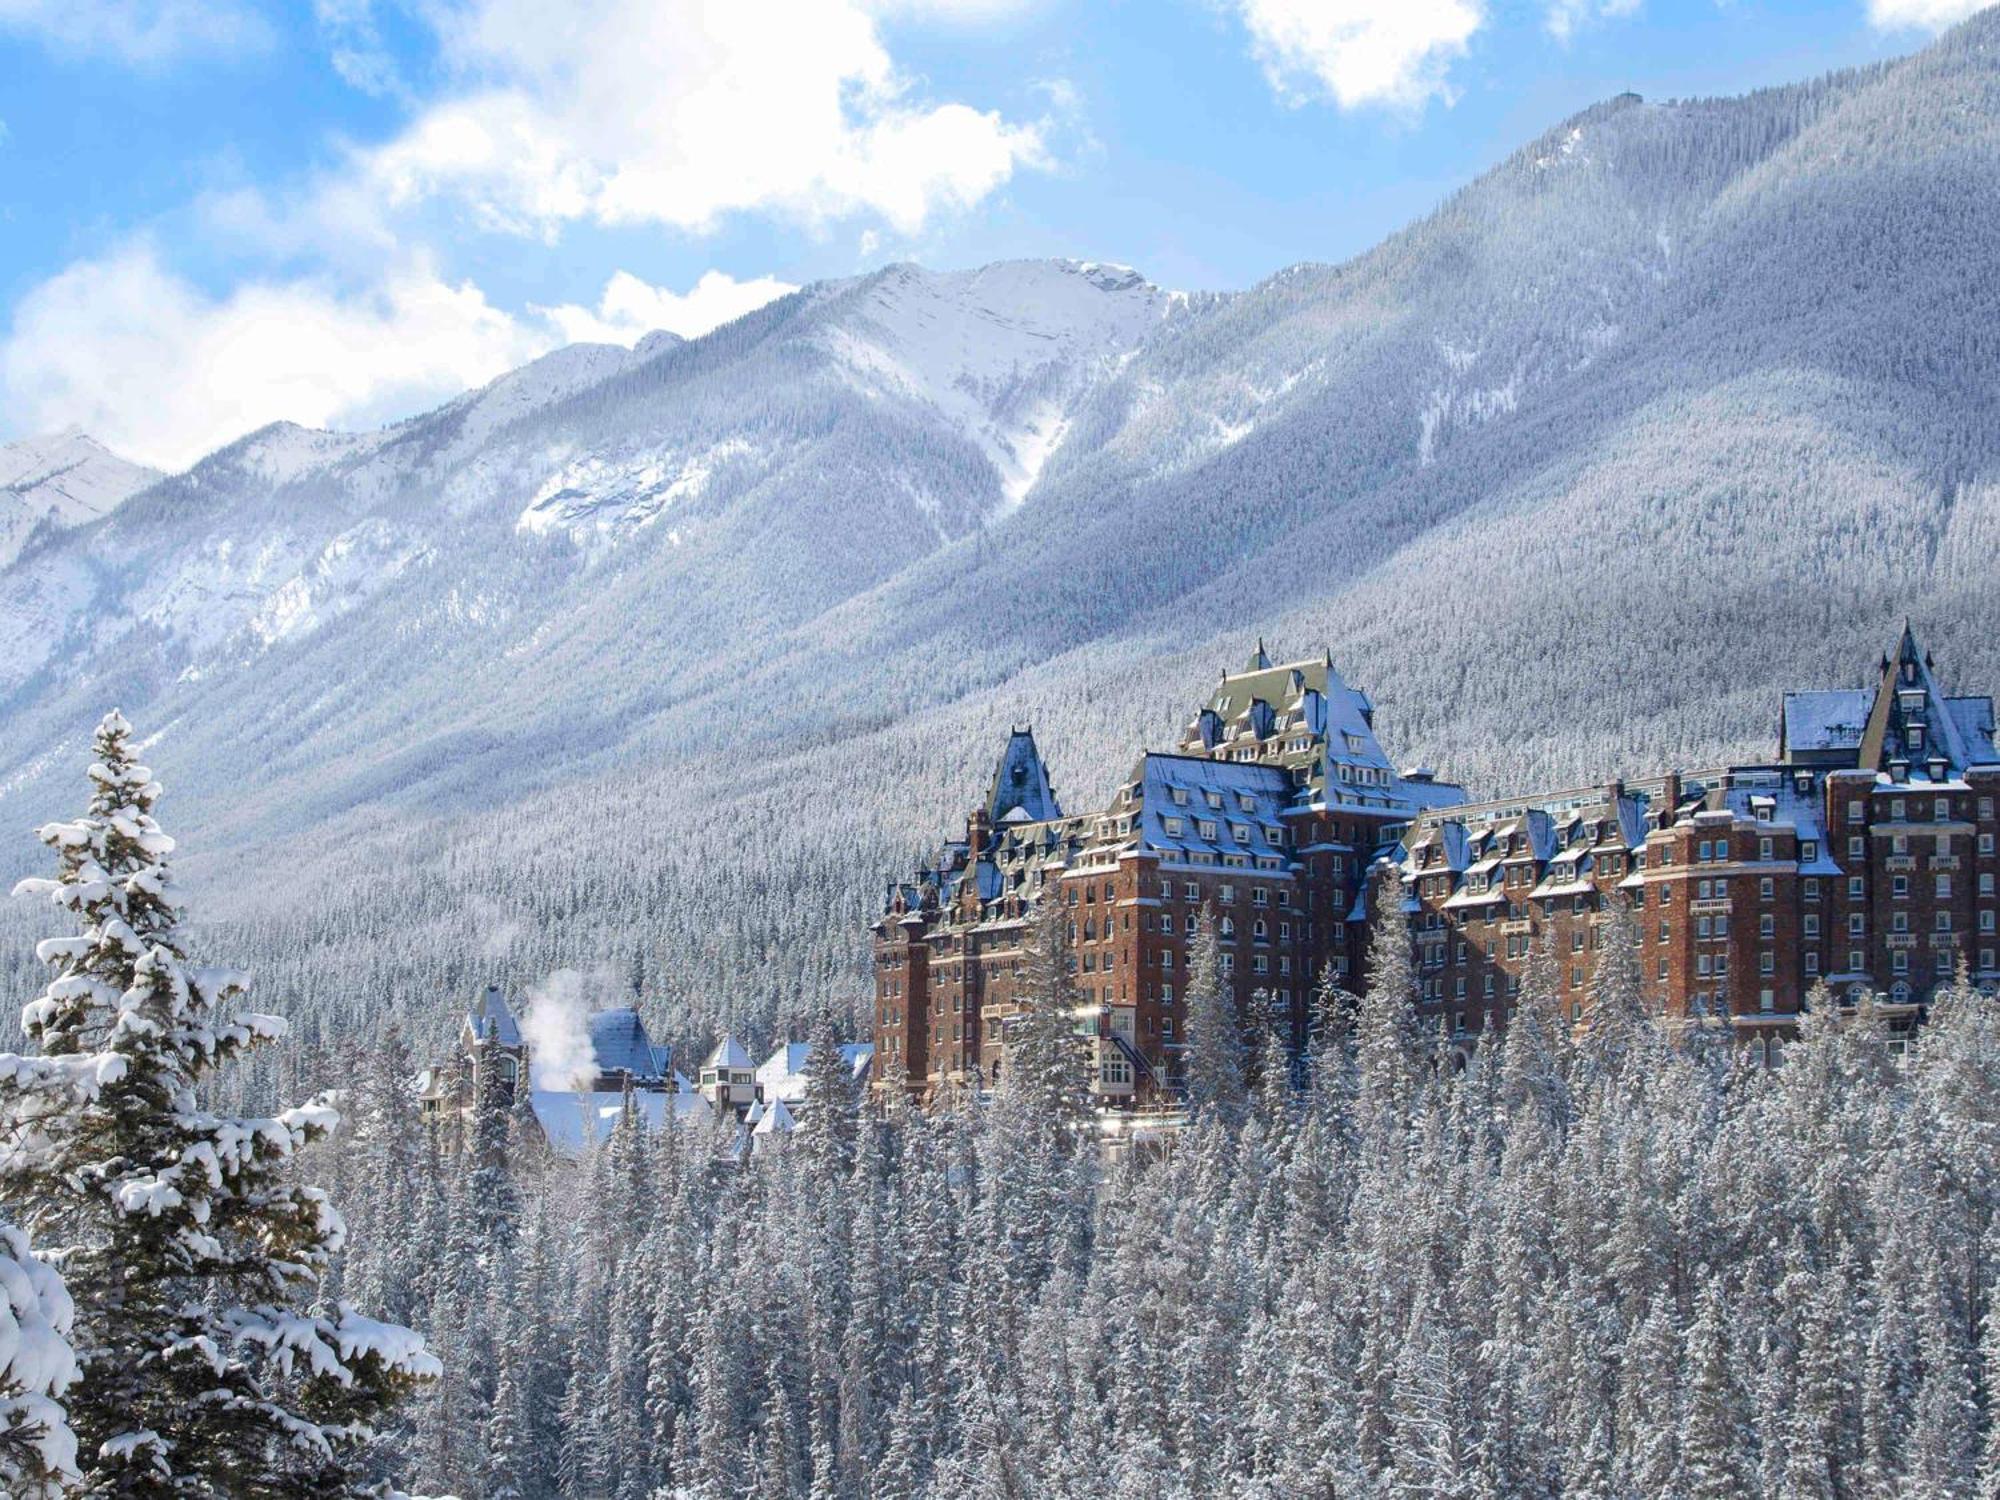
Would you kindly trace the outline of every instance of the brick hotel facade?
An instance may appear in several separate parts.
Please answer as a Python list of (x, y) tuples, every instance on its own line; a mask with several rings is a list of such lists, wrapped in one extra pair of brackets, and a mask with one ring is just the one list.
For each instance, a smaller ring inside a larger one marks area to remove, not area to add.
[(1225, 977), (1245, 1012), (1264, 990), (1300, 1036), (1321, 972), (1359, 989), (1375, 880), (1401, 880), (1425, 1015), (1463, 1038), (1505, 1023), (1534, 945), (1549, 945), (1565, 1004), (1580, 1018), (1606, 913), (1621, 898), (1633, 909), (1651, 1001), (1666, 1014), (1728, 1014), (1744, 1045), (1771, 1053), (1815, 982), (1885, 996), (1895, 1025), (1913, 1025), (1932, 989), (1963, 961), (1983, 987), (1995, 984), (2000, 769), (1990, 697), (1947, 697), (1907, 627), (1870, 687), (1783, 695), (1777, 759), (1476, 803), (1425, 769), (1397, 770), (1379, 745), (1369, 698), (1342, 682), (1328, 658), (1274, 666), (1261, 647), (1242, 672), (1226, 675), (1173, 752), (1145, 752), (1101, 811), (1064, 814), (1030, 730), (1011, 733), (986, 796), (933, 862), (891, 886), (874, 930), (876, 1082), (903, 1080), (918, 1097), (986, 1085), (998, 1077), (1031, 908), (1049, 898), (1068, 905), (1077, 983), (1094, 1020), (1097, 1091), (1110, 1106), (1172, 1094), (1189, 950), (1204, 905), (1218, 912)]

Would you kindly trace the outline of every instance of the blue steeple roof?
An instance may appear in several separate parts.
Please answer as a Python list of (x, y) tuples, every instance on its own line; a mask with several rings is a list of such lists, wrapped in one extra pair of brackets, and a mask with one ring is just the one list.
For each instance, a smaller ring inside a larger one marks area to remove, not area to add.
[(1013, 730), (996, 769), (987, 808), (990, 821), (996, 826), (1018, 812), (1020, 816), (1013, 819), (1040, 822), (1060, 818), (1062, 814), (1030, 727)]

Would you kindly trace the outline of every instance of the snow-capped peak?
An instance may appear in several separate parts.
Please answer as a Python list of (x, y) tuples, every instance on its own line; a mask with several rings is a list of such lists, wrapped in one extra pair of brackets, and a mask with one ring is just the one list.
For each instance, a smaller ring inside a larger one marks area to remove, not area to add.
[(73, 427), (57, 433), (26, 438), (0, 446), (0, 568), (11, 562), (36, 528), (45, 521), (59, 528), (74, 527), (102, 517), (131, 495), (162, 477), (158, 471), (123, 459), (86, 434)]
[(823, 339), (855, 384), (875, 395), (900, 397), (930, 404), (982, 447), (995, 465), (1007, 506), (1020, 503), (1066, 432), (1073, 404), (1097, 378), (1127, 358), (1168, 315), (1178, 300), (1127, 266), (1069, 260), (1016, 260), (965, 271), (938, 273), (901, 263), (862, 283), (860, 297), (829, 322)]

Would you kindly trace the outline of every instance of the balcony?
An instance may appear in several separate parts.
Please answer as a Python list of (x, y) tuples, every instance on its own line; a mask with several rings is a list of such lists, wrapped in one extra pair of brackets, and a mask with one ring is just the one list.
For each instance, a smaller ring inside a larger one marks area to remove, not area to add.
[(1931, 856), (1928, 862), (1929, 869), (1933, 871), (1955, 871), (1959, 869), (1961, 861), (1958, 856), (1941, 855)]
[(1731, 910), (1731, 901), (1725, 897), (1720, 899), (1698, 900), (1690, 903), (1690, 910), (1698, 915), (1728, 914)]
[(1899, 950), (1914, 949), (1917, 945), (1915, 934), (1907, 933), (1894, 933), (1886, 936), (1885, 941), (1887, 948), (1892, 951)]
[(1891, 873), (1913, 872), (1916, 868), (1916, 862), (1914, 856), (1904, 854), (1902, 855), (1890, 855), (1884, 861), (1884, 868)]

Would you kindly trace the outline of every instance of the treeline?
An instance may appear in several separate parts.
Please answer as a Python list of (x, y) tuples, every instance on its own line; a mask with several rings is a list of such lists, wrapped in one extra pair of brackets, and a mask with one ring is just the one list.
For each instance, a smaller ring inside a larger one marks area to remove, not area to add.
[(1061, 966), (1037, 963), (1038, 1008), (996, 1095), (931, 1115), (853, 1109), (821, 1066), (788, 1147), (745, 1156), (733, 1125), (648, 1135), (624, 1124), (583, 1165), (548, 1161), (496, 1110), (451, 1157), (422, 1135), (386, 1061), (335, 1177), (379, 1219), (345, 1262), (344, 1284), (426, 1327), (447, 1371), (396, 1446), (430, 1491), (509, 1497), (1379, 1496), (1778, 1497), (1989, 1496), (2000, 1483), (2000, 1138), (2000, 1011), (1965, 985), (1940, 994), (1918, 1044), (1899, 1054), (1868, 1005), (1844, 1011), (1822, 992), (1775, 1071), (1743, 1067), (1728, 1039), (1701, 1025), (1668, 1034), (1640, 1008), (1634, 966), (1609, 961), (1580, 1033), (1561, 1022), (1549, 960), (1536, 965), (1505, 1036), (1460, 1058), (1416, 1023), (1406, 951), (1386, 935), (1381, 984), (1364, 998), (1323, 994), (1319, 1034), (1299, 1060), (1191, 1001), (1195, 1123), (1158, 1146), (1105, 1156), (1081, 1102), (1081, 1059), (1063, 1023)]

